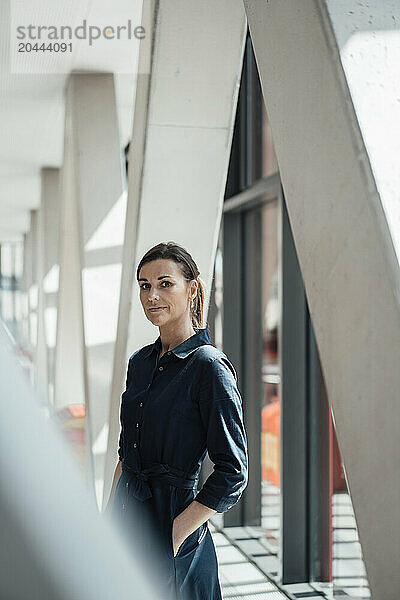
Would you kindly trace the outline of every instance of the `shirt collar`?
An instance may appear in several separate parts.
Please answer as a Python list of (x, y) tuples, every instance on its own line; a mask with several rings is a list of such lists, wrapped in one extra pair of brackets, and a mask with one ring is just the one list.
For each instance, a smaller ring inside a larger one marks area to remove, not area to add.
[[(197, 330), (197, 332), (177, 346), (170, 351), (180, 358), (185, 358), (200, 346), (212, 343), (209, 336), (208, 327)], [(149, 356), (154, 352), (158, 354), (161, 348), (161, 338), (160, 334), (153, 344), (149, 345), (144, 356), (145, 358)]]

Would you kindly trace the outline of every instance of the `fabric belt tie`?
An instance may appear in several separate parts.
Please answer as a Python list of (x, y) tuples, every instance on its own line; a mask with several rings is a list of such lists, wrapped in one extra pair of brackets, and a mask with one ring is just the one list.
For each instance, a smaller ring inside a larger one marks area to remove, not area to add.
[(149, 483), (149, 478), (161, 479), (166, 481), (177, 487), (187, 489), (195, 489), (197, 485), (199, 478), (194, 475), (186, 477), (182, 471), (163, 463), (155, 463), (148, 467), (143, 469), (138, 469), (122, 463), (122, 470), (132, 477), (132, 485), (130, 485), (130, 491), (137, 500), (144, 501), (152, 497), (152, 492)]

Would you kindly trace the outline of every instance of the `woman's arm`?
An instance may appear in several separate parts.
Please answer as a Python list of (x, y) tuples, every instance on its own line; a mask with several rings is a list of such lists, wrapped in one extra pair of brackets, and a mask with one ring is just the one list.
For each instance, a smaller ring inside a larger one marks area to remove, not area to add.
[(111, 510), (112, 505), (114, 498), (116, 486), (121, 475), (122, 471), (122, 464), (121, 460), (119, 460), (116, 466), (111, 490), (108, 502), (104, 512), (108, 514)]
[(192, 532), (216, 512), (224, 513), (238, 502), (248, 482), (248, 461), (247, 436), (243, 420), (242, 399), (238, 389), (236, 371), (225, 355), (211, 361), (203, 375), (203, 383), (199, 396), (199, 405), (201, 417), (206, 434), (207, 449), (209, 457), (214, 464), (214, 468), (201, 489), (188, 507), (174, 519), (172, 536), (173, 538), (174, 552)]
[(172, 536), (173, 540), (174, 556), (178, 553), (179, 548), (186, 538), (212, 516), (216, 511), (205, 506), (195, 500), (193, 500), (180, 514), (176, 516), (173, 523)]
[(248, 460), (247, 437), (243, 419), (242, 399), (237, 384), (237, 378), (235, 369), (226, 356), (214, 358), (204, 373), (202, 388), (199, 395), (199, 405), (201, 417), (206, 434), (208, 455), (214, 466), (213, 472), (209, 475), (202, 488), (195, 497), (196, 501), (217, 512), (222, 513), (228, 510), (238, 502), (248, 482)]

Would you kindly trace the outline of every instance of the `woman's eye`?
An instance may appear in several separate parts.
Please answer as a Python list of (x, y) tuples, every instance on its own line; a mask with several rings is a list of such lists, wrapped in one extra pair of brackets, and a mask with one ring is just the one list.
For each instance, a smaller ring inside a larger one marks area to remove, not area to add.
[[(172, 285), (171, 282), (167, 281), (162, 281), (161, 284), (162, 287), (169, 287)], [(145, 283), (141, 284), (140, 283), (140, 288), (143, 289), (149, 289), (150, 285), (151, 284)], [(164, 285), (165, 284), (167, 285)]]

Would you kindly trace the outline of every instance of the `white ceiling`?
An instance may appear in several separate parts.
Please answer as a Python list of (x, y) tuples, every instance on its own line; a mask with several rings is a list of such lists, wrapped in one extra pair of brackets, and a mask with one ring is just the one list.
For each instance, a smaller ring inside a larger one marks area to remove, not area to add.
[(0, 4), (0, 129), (1, 135), (0, 158), (0, 241), (22, 239), (22, 234), (29, 229), (30, 219), (29, 210), (40, 207), (40, 171), (42, 167), (61, 167), (63, 160), (64, 115), (65, 107), (64, 97), (68, 74), (72, 71), (114, 72), (115, 76), (117, 108), (120, 128), (121, 150), (131, 137), (132, 115), (136, 81), (136, 66), (139, 44), (137, 40), (115, 40), (112, 45), (106, 40), (99, 40), (90, 47), (86, 41), (73, 40), (73, 52), (60, 58), (59, 64), (54, 53), (17, 54), (13, 48), (16, 25), (22, 23), (64, 24), (75, 26), (81, 24), (85, 18), (88, 24), (110, 25), (125, 24), (129, 18), (134, 26), (141, 24), (141, 0), (115, 0), (112, 4), (104, 0), (70, 0), (68, 4), (59, 0), (35, 0), (34, 4), (25, 0), (11, 0)]

